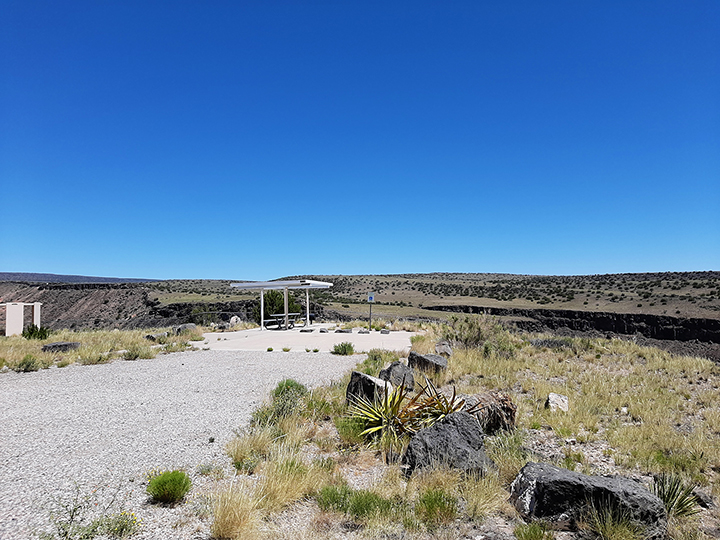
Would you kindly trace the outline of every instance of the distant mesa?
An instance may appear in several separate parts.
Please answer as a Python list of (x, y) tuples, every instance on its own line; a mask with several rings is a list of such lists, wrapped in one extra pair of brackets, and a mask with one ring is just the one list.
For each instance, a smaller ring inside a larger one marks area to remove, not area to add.
[(44, 273), (3, 272), (0, 272), (0, 281), (24, 282), (33, 283), (134, 283), (153, 282), (160, 281), (153, 279), (131, 278), (98, 277), (92, 276), (68, 275), (63, 275)]

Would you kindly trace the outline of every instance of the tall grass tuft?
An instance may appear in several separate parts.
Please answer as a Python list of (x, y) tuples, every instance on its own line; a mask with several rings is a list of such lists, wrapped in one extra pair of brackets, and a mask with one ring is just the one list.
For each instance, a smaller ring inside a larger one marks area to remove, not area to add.
[(258, 501), (246, 490), (238, 489), (234, 482), (225, 490), (221, 491), (214, 496), (212, 505), (213, 519), (211, 530), (213, 538), (224, 539), (242, 539), (253, 540), (260, 537), (261, 513), (258, 508)]

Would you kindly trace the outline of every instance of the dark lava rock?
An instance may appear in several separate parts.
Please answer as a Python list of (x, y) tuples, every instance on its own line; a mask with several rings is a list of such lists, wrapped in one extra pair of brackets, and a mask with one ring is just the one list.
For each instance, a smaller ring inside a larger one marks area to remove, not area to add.
[(465, 412), (457, 412), (449, 415), (439, 422), (430, 427), (421, 430), (412, 438), (402, 459), (406, 475), (411, 475), (415, 470), (430, 467), (448, 467), (461, 470), (468, 473), (483, 474), (494, 465), (484, 451), (484, 435), (477, 420), (471, 415)]
[(356, 397), (364, 397), (370, 401), (381, 398), (386, 390), (390, 393), (393, 388), (391, 383), (383, 380), (357, 371), (352, 371), (351, 378), (346, 390), (346, 399), (348, 403), (352, 403)]
[(53, 343), (49, 343), (43, 346), (42, 349), (43, 352), (65, 352), (77, 349), (81, 346), (81, 342), (55, 342)]
[(438, 372), (447, 369), (447, 359), (441, 356), (434, 354), (421, 355), (413, 351), (411, 351), (408, 358), (408, 365), (413, 368), (417, 368), (424, 371), (429, 371)]
[(395, 361), (386, 368), (380, 371), (378, 377), (383, 380), (388, 381), (393, 384), (394, 387), (398, 387), (402, 385), (412, 391), (414, 390), (414, 381), (413, 370), (400, 361)]
[(549, 522), (557, 529), (574, 530), (592, 506), (596, 509), (608, 509), (626, 514), (630, 520), (645, 528), (645, 538), (656, 540), (664, 538), (667, 527), (667, 515), (661, 500), (641, 485), (627, 478), (590, 476), (547, 464), (530, 462), (520, 472), (512, 483), (510, 500), (521, 515), (527, 520), (540, 519)]
[(185, 323), (187, 324), (182, 324), (174, 328), (176, 335), (179, 335), (184, 332), (188, 332), (195, 331), (197, 328), (196, 324), (192, 323)]

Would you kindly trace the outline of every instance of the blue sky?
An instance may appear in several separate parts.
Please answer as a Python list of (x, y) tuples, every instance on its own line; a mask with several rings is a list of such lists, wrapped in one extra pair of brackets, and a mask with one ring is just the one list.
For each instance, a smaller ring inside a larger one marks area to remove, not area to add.
[(296, 274), (367, 274), (427, 272), (501, 272), (531, 274), (585, 274), (655, 271), (720, 270), (720, 1), (383, 2), (309, 1), (81, 1), (49, 2), (0, 0), (0, 270), (168, 279), (173, 278), (269, 279)]

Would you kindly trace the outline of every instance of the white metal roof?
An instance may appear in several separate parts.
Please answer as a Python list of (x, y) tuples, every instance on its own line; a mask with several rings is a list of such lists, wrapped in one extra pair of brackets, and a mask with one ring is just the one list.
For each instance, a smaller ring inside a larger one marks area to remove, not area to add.
[(282, 289), (319, 289), (332, 287), (333, 283), (311, 280), (288, 280), (284, 281), (267, 281), (236, 283), (231, 284), (231, 287), (250, 290), (265, 289), (273, 289), (277, 290)]

